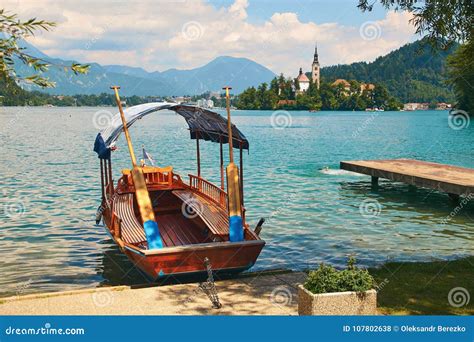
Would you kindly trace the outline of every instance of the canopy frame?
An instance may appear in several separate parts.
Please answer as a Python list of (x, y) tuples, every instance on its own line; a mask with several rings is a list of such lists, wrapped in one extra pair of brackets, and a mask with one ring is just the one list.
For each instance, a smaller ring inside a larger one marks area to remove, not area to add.
[[(227, 119), (215, 112), (195, 106), (161, 102), (144, 104), (127, 108), (124, 112), (126, 119), (128, 128), (134, 124), (139, 119), (152, 113), (166, 109), (174, 111), (185, 119), (189, 129), (191, 139), (200, 140), (204, 140), (222, 144), (228, 143), (228, 128)], [(110, 159), (110, 153), (123, 130), (123, 125), (121, 122), (120, 115), (118, 112), (110, 121), (110, 125), (97, 134), (94, 146), (94, 151), (98, 153), (100, 159)], [(249, 143), (247, 139), (239, 129), (232, 123), (232, 142), (235, 148), (249, 149)]]

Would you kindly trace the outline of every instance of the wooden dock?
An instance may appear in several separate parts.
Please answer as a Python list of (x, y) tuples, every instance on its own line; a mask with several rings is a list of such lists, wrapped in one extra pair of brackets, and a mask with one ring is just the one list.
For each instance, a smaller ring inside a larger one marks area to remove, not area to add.
[(448, 193), (451, 197), (470, 196), (474, 196), (474, 169), (409, 159), (395, 159), (391, 160), (375, 160), (341, 161), (340, 168), (345, 170), (372, 176), (372, 184), (377, 184), (379, 178), (406, 183), (415, 186), (432, 189)]

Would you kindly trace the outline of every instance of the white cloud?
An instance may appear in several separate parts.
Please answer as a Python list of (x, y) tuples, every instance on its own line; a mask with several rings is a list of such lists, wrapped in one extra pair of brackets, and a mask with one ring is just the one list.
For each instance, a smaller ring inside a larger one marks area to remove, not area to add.
[(70, 58), (85, 62), (98, 62), (102, 64), (120, 64), (143, 67), (148, 70), (163, 70), (169, 68), (190, 68), (202, 65), (221, 55), (247, 57), (268, 67), (276, 73), (296, 74), (300, 66), (309, 71), (315, 44), (317, 40), (321, 65), (329, 65), (371, 60), (413, 40), (414, 28), (409, 24), (410, 14), (403, 12), (387, 12), (385, 19), (366, 24), (376, 29), (375, 39), (366, 39), (358, 26), (345, 26), (338, 22), (321, 24), (301, 21), (296, 13), (275, 13), (266, 21), (256, 24), (249, 21), (247, 13), (248, 0), (237, 0), (228, 8), (217, 8), (205, 1), (197, 0), (124, 1), (100, 2), (85, 1), (81, 2), (49, 0), (38, 0), (6, 1), (3, 7), (19, 13), (23, 19), (34, 17), (57, 21), (58, 25), (55, 30), (35, 37), (29, 40), (46, 53), (56, 57)]

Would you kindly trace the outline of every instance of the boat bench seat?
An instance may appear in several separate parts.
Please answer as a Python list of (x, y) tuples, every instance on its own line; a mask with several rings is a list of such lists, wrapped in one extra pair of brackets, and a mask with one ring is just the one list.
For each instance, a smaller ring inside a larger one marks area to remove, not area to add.
[(120, 220), (120, 226), (121, 236), (122, 240), (128, 243), (133, 244), (141, 243), (147, 241), (144, 229), (138, 220), (134, 212), (133, 201), (134, 193), (124, 193), (126, 194), (116, 195), (113, 208), (116, 215)]
[[(165, 167), (143, 166), (141, 168), (147, 185), (156, 185), (158, 184), (171, 186), (173, 182), (173, 167), (169, 166)], [(128, 184), (133, 185), (133, 181), (130, 169), (123, 169), (122, 173), (126, 178)]]
[(173, 190), (172, 193), (179, 198), (196, 212), (196, 213), (206, 224), (213, 235), (227, 241), (229, 235), (229, 224), (228, 215), (226, 211), (210, 200), (191, 190)]

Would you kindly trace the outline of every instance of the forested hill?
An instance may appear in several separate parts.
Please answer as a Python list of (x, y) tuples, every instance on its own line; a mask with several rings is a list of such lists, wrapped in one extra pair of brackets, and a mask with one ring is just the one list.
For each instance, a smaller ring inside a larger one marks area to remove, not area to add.
[(322, 68), (321, 73), (323, 80), (331, 82), (339, 78), (350, 80), (354, 79), (360, 81), (374, 83), (380, 83), (386, 86), (390, 94), (394, 96), (403, 102), (454, 102), (454, 94), (447, 86), (445, 82), (445, 68), (447, 56), (455, 50), (456, 46), (450, 48), (445, 51), (434, 51), (421, 40), (406, 45), (384, 56), (378, 58), (373, 62), (369, 63), (363, 62), (354, 63), (349, 65), (339, 65)]

